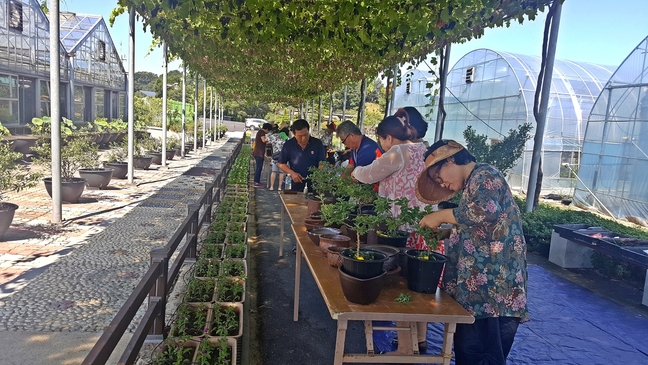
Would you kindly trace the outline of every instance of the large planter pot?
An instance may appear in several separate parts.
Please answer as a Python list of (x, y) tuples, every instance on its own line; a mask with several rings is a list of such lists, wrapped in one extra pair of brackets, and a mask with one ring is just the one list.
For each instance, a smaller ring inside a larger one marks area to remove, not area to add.
[(180, 151), (182, 151), (180, 147), (174, 149), (175, 153), (175, 156), (178, 157), (182, 157), (182, 152)]
[(166, 160), (172, 160), (174, 157), (176, 153), (176, 149), (166, 150)]
[(320, 236), (324, 234), (331, 234), (338, 235), (342, 232), (338, 229), (329, 227), (316, 227), (314, 228), (309, 228), (307, 229), (307, 233), (312, 242), (316, 245), (319, 246), (320, 242)]
[(111, 168), (102, 168), (100, 169), (80, 169), (78, 170), (80, 177), (87, 180), (86, 186), (91, 187), (102, 189), (106, 188), (111, 181), (114, 170)]
[(34, 136), (30, 136), (24, 135), (25, 136), (17, 135), (9, 136), (4, 137), (6, 140), (11, 142), (11, 149), (17, 152), (21, 153), (25, 156), (31, 153), (31, 147), (35, 145), (35, 144), (39, 137)]
[(19, 207), (18, 205), (11, 203), (0, 202), (0, 240), (8, 229), (12, 222), (16, 211)]
[(106, 132), (101, 135), (102, 137), (102, 139), (96, 144), (103, 145), (107, 145), (109, 142), (111, 138), (111, 134), (107, 132)]
[(325, 234), (320, 236), (320, 242), (319, 246), (321, 251), (324, 255), (327, 255), (328, 248), (333, 246), (344, 247), (346, 248), (349, 247), (350, 239), (349, 237), (341, 235), (329, 234)]
[(385, 270), (379, 275), (372, 278), (364, 279), (360, 279), (348, 274), (341, 265), (338, 269), (342, 290), (345, 297), (349, 302), (364, 305), (370, 304), (376, 301), (384, 285), (386, 274)]
[(160, 152), (151, 152), (148, 154), (152, 157), (151, 162), (153, 164), (161, 165), (162, 161), (162, 153)]
[[(72, 203), (77, 203), (85, 188), (86, 184), (86, 179), (80, 178), (73, 178), (69, 181), (61, 181), (61, 200), (65, 202)], [(46, 189), (51, 198), (52, 195), (52, 177), (43, 179)]]
[(404, 231), (396, 231), (396, 236), (388, 236), (381, 231), (376, 231), (377, 243), (383, 245), (387, 245), (395, 247), (406, 247), (407, 240), (411, 233)]
[[(407, 272), (407, 288), (413, 291), (423, 293), (435, 293), (437, 289), (439, 282), (447, 257), (434, 251), (427, 255), (427, 251), (423, 250), (406, 250), (407, 262), (408, 267)], [(426, 254), (427, 259), (418, 257), (421, 254)]]
[(149, 168), (151, 164), (152, 158), (151, 156), (147, 156), (143, 157), (135, 157), (134, 160), (134, 168), (143, 169), (147, 169)]
[(121, 179), (125, 179), (127, 175), (128, 171), (128, 163), (122, 162), (108, 162), (104, 164), (107, 168), (113, 169), (112, 177), (114, 178)]
[(341, 251), (341, 255), (344, 260), (343, 265), (346, 273), (360, 279), (368, 279), (377, 276), (384, 271), (383, 268), (383, 264), (387, 259), (386, 255), (378, 251), (362, 249), (360, 251), (361, 255), (373, 255), (373, 259), (360, 260), (355, 258), (355, 249), (348, 249)]

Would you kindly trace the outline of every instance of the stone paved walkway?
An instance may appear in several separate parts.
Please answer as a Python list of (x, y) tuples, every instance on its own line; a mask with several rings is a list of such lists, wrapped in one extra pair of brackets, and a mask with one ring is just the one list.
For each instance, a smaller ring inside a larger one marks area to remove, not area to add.
[(187, 204), (196, 202), (205, 189), (205, 183), (212, 181), (239, 139), (231, 139), (226, 142), (222, 140), (184, 159), (169, 161), (169, 169), (136, 170), (135, 186), (129, 186), (126, 181), (113, 180), (106, 190), (86, 190), (78, 204), (64, 204), (64, 223), (59, 226), (50, 226), (51, 202), (42, 186), (9, 196), (7, 200), (20, 205), (14, 223), (0, 244), (0, 331), (102, 331), (111, 320), (148, 268), (150, 248), (164, 245), (187, 214)]

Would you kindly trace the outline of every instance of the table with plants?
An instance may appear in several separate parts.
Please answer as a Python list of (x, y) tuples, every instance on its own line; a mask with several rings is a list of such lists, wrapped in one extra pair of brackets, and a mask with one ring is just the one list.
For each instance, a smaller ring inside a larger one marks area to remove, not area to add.
[[(381, 362), (436, 363), (449, 364), (452, 357), (452, 342), (457, 323), (471, 323), (475, 320), (469, 313), (447, 294), (437, 288), (445, 257), (427, 250), (403, 250), (412, 256), (403, 256), (399, 247), (372, 244), (369, 233), (377, 231), (386, 236), (420, 218), (426, 211), (408, 207), (406, 199), (394, 201), (371, 194), (372, 188), (346, 181), (342, 174), (329, 171), (312, 177), (316, 194), (320, 196), (322, 204), (318, 212), (308, 215), (307, 198), (302, 194), (281, 194), (282, 206), (282, 224), (285, 213), (289, 216), (297, 242), (296, 255), (294, 301), (294, 320), (298, 321), (301, 259), (305, 259), (333, 319), (337, 320), (337, 336), (335, 350), (335, 365), (347, 362)], [(442, 350), (440, 354), (419, 354), (416, 322), (442, 322), (445, 326)], [(407, 280), (397, 272), (401, 269), (396, 263), (397, 270), (388, 271), (386, 263), (395, 260), (394, 250), (399, 255), (403, 265), (416, 268), (411, 271), (430, 275), (426, 268), (418, 268), (418, 262), (436, 264), (436, 277), (429, 280), (429, 285), (412, 285), (408, 282), (413, 274), (407, 273)], [(347, 323), (354, 320), (364, 321), (367, 353), (344, 353)], [(398, 351), (380, 355), (374, 349), (372, 334), (374, 330), (397, 330), (400, 334)], [(332, 249), (331, 245), (341, 245), (339, 261), (332, 261), (327, 257)], [(372, 321), (397, 321), (397, 327), (374, 327)], [(396, 204), (400, 207), (401, 213), (397, 218), (389, 213)], [(433, 249), (438, 242), (431, 237), (427, 244)], [(323, 186), (335, 188), (333, 193), (320, 190)], [(318, 234), (322, 228), (333, 231), (328, 234)]]

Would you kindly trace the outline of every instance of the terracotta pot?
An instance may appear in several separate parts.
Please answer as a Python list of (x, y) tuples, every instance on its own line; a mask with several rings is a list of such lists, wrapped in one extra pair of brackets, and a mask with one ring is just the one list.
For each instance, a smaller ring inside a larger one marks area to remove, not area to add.
[(321, 235), (326, 234), (339, 234), (341, 233), (339, 229), (328, 227), (316, 227), (312, 228), (307, 228), (307, 233), (312, 242), (316, 245), (319, 246), (320, 238)]
[(380, 294), (385, 282), (386, 273), (384, 270), (380, 275), (366, 279), (359, 279), (348, 274), (343, 267), (338, 267), (339, 275), (343, 293), (345, 297), (349, 302), (365, 305), (375, 302)]
[(332, 246), (327, 249), (327, 259), (330, 266), (335, 267), (339, 267), (343, 264), (344, 260), (340, 253), (342, 251), (347, 249), (343, 247), (333, 246)]
[(336, 246), (345, 248), (349, 247), (350, 239), (349, 237), (341, 235), (329, 234), (325, 234), (320, 236), (320, 242), (319, 246), (321, 251), (324, 255), (327, 255), (329, 247)]

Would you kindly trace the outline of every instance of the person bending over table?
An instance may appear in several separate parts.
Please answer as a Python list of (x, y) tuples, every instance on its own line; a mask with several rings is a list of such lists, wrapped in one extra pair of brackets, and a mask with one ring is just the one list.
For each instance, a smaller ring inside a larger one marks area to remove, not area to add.
[[(427, 148), (423, 143), (411, 141), (418, 138), (417, 130), (404, 119), (391, 116), (384, 119), (377, 125), (376, 132), (380, 145), (385, 152), (382, 156), (367, 166), (360, 166), (355, 168), (352, 173), (353, 178), (363, 183), (379, 183), (378, 195), (394, 200), (403, 197), (408, 198), (410, 207), (424, 208), (426, 204), (418, 200), (416, 196), (415, 182), (419, 175), (425, 168), (424, 155)], [(427, 350), (426, 334), (427, 328), (427, 322), (417, 322), (417, 331), (419, 350), (423, 352)], [(413, 233), (407, 242), (407, 247), (412, 248), (426, 250), (428, 247), (424, 239)], [(394, 205), (391, 212), (396, 216), (400, 214), (400, 206)], [(439, 245), (437, 252), (444, 254), (443, 245)], [(408, 230), (409, 226), (400, 228)]]
[(363, 135), (359, 128), (351, 121), (348, 120), (341, 123), (337, 128), (336, 132), (338, 137), (345, 146), (351, 150), (351, 154), (349, 160), (348, 169), (351, 170), (356, 167), (361, 166), (367, 166), (382, 155), (382, 150), (376, 142), (368, 137)]
[(491, 165), (476, 162), (476, 158), (460, 144), (452, 140), (441, 140), (434, 143), (427, 151), (425, 157), (426, 168), (417, 179), (416, 190), (418, 199), (429, 204), (436, 204), (450, 199), (461, 191), (462, 195), (457, 208), (439, 210), (427, 215), (420, 221), (420, 225), (435, 229), (443, 223), (455, 224), (455, 231), (447, 240), (446, 254), (448, 258), (443, 275), (443, 286), (447, 293), (476, 318), (474, 324), (458, 324), (454, 336), (455, 365), (505, 365), (519, 324), (530, 319), (527, 307), (527, 276), (526, 245), (522, 227), (521, 214), (503, 174)]
[[(285, 142), (278, 160), (278, 167), (292, 179), (291, 190), (298, 191), (303, 191), (309, 174), (309, 168), (312, 166), (319, 166), (320, 161), (326, 161), (326, 155), (325, 147), (319, 139), (310, 136), (309, 131), (309, 125), (307, 121), (303, 119), (298, 119), (292, 124), (291, 129), (294, 137)], [(312, 190), (312, 186), (308, 185), (309, 190)]]

